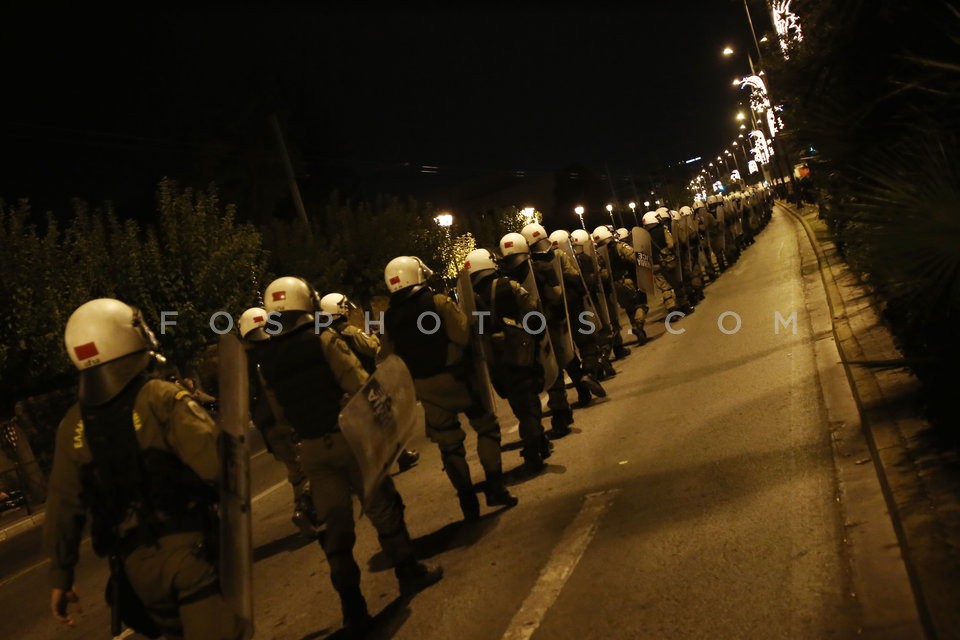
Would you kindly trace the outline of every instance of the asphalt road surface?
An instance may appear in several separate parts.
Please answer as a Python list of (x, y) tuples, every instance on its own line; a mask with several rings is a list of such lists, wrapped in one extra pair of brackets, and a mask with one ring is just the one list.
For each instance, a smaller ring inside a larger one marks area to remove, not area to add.
[[(395, 478), (406, 503), (407, 522), (420, 554), (445, 566), (445, 579), (409, 601), (399, 601), (395, 578), (379, 552), (374, 531), (366, 520), (359, 521), (356, 555), (363, 569), (363, 589), (379, 626), (373, 637), (404, 639), (457, 638), (461, 640), (621, 638), (856, 638), (859, 614), (851, 595), (850, 559), (845, 547), (835, 471), (801, 284), (798, 242), (807, 242), (793, 219), (779, 212), (738, 262), (707, 288), (707, 299), (667, 333), (661, 308), (651, 312), (648, 344), (615, 364), (619, 374), (605, 384), (610, 397), (575, 413), (574, 433), (558, 442), (547, 471), (533, 478), (522, 475), (514, 420), (504, 419), (504, 462), (520, 504), (509, 510), (486, 509), (480, 523), (462, 525), (457, 500), (441, 468), (436, 447), (421, 439), (412, 444), (423, 453), (419, 465)], [(299, 536), (290, 524), (291, 495), (279, 468), (262, 455), (254, 506), (256, 638), (298, 639), (334, 636), (340, 624), (339, 608), (320, 549)], [(11, 572), (5, 559), (0, 591), (0, 638), (109, 638), (107, 610), (101, 599), (106, 567), (84, 545), (77, 584), (85, 608), (71, 631), (49, 618), (45, 567), (23, 561)], [(796, 313), (795, 326), (777, 325), (777, 315), (786, 320)], [(479, 482), (479, 468), (469, 439), (471, 462)]]

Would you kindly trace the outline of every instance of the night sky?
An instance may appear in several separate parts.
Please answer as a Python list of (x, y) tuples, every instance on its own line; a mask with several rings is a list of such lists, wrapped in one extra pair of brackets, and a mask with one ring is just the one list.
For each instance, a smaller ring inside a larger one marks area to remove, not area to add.
[[(751, 41), (742, 0), (683, 1), (635, 3), (633, 10), (595, 3), (523, 10), (425, 9), (332, 11), (308, 5), (192, 9), (142, 4), (133, 9), (37, 8), (5, 2), (2, 13), (5, 98), (2, 102), (0, 196), (8, 201), (27, 196), (40, 209), (62, 210), (73, 195), (95, 202), (111, 199), (127, 216), (148, 208), (157, 181), (163, 174), (197, 186), (215, 180), (229, 197), (252, 202), (282, 184), (282, 168), (268, 117), (277, 113), (307, 195), (340, 185), (361, 185), (368, 190), (418, 194), (430, 188), (496, 172), (523, 171), (532, 175), (574, 165), (644, 176), (691, 157), (715, 155), (737, 135), (733, 114), (743, 97), (730, 82), (748, 69), (745, 55)], [(750, 2), (758, 31), (769, 27), (764, 2)], [(719, 55), (726, 43), (739, 50), (732, 60)], [(422, 166), (437, 166), (436, 173), (422, 174)]]

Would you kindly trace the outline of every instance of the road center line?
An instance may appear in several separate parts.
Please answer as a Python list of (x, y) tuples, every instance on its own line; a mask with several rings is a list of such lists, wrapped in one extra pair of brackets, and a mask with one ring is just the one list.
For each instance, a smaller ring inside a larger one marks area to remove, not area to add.
[(534, 586), (511, 621), (503, 636), (503, 640), (528, 640), (538, 628), (547, 612), (556, 600), (596, 532), (599, 519), (610, 506), (619, 488), (587, 495), (578, 514), (564, 532)]

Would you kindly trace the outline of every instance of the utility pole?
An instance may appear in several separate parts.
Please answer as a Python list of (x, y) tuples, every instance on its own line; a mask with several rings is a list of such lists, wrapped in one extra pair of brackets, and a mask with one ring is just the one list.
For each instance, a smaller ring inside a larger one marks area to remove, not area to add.
[(304, 224), (308, 238), (312, 241), (313, 239), (312, 233), (293, 168), (281, 128), (276, 114), (272, 114), (270, 118), (272, 128), (275, 134), (280, 151), (292, 196), (298, 216)]

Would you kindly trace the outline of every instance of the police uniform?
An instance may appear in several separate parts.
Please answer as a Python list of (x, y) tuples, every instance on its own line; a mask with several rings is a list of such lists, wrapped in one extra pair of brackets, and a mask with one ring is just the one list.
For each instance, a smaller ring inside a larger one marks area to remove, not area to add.
[[(521, 454), (528, 470), (537, 472), (543, 468), (543, 461), (551, 455), (552, 446), (546, 438), (542, 424), (542, 408), (539, 395), (544, 383), (543, 367), (537, 361), (524, 367), (513, 363), (498, 348), (491, 348), (492, 359), (489, 363), (491, 381), (497, 394), (506, 399), (518, 421), (519, 434), (523, 443)], [(488, 325), (484, 327), (484, 333), (490, 336), (492, 344), (504, 339), (504, 324), (511, 323), (516, 327), (522, 327), (524, 315), (539, 310), (533, 295), (515, 281), (491, 271), (489, 275), (483, 276), (473, 285), (477, 308), (491, 311), (491, 316)]]
[(600, 277), (603, 283), (604, 291), (606, 293), (612, 333), (611, 338), (611, 345), (614, 357), (620, 360), (630, 354), (630, 350), (624, 346), (621, 331), (621, 326), (618, 311), (617, 293), (614, 283), (613, 275), (607, 258), (603, 252), (598, 251), (597, 256)]
[[(206, 412), (193, 400), (189, 391), (176, 384), (157, 379), (137, 378), (107, 404), (90, 408), (73, 405), (59, 425), (45, 517), (45, 543), (51, 559), (51, 579), (54, 589), (71, 590), (86, 511), (94, 508), (92, 529), (95, 549), (100, 555), (119, 555), (129, 584), (166, 638), (229, 639), (242, 637), (242, 627), (219, 592), (217, 569), (205, 551), (205, 519), (219, 479), (218, 428)], [(123, 494), (131, 500), (121, 513), (110, 513), (110, 504), (124, 505)]]
[[(259, 366), (285, 417), (298, 433), (301, 449), (300, 461), (309, 480), (316, 516), (326, 527), (321, 543), (329, 564), (331, 581), (340, 596), (345, 626), (360, 628), (369, 623), (369, 615), (360, 588), (360, 570), (352, 554), (356, 538), (353, 511), (353, 495), (363, 496), (363, 481), (357, 460), (337, 425), (341, 405), (366, 382), (368, 375), (355, 355), (335, 331), (325, 329), (316, 334), (314, 318), (309, 312), (285, 311), (278, 316), (282, 329), (268, 340), (254, 345), (249, 357)], [(377, 531), (381, 546), (393, 565), (403, 593), (412, 593), (431, 581), (426, 567), (416, 561), (403, 514), (403, 502), (388, 475), (362, 507)]]
[(610, 269), (618, 302), (625, 312), (631, 323), (633, 332), (641, 345), (647, 340), (644, 328), (648, 307), (646, 292), (636, 286), (635, 280), (636, 276), (637, 255), (633, 247), (624, 242), (615, 240), (608, 245), (611, 264)]
[(477, 453), (486, 478), (485, 491), (488, 506), (516, 504), (516, 500), (507, 490), (504, 483), (500, 445), (501, 431), (496, 416), (484, 407), (467, 353), (470, 338), (468, 318), (448, 295), (435, 292), (425, 285), (417, 285), (394, 292), (384, 318), (386, 332), (383, 347), (385, 353), (394, 353), (404, 360), (415, 382), (417, 396), (424, 407), (428, 437), (438, 446), (445, 471), (457, 494), (465, 518), (471, 520), (479, 517), (479, 504), (472, 482), (464, 445), (466, 435), (459, 422), (458, 414), (465, 414), (477, 436)]
[(659, 223), (644, 225), (650, 235), (653, 248), (653, 261), (655, 278), (659, 287), (663, 294), (664, 304), (668, 311), (679, 310), (685, 313), (692, 312), (687, 300), (683, 285), (679, 261), (676, 254), (677, 249), (672, 235), (663, 221)]
[[(592, 372), (597, 381), (614, 376), (616, 372), (609, 360), (609, 354), (613, 347), (613, 333), (610, 327), (600, 327), (595, 333), (598, 348), (597, 369)], [(579, 252), (576, 256), (581, 273), (589, 293), (598, 306), (608, 304), (601, 292), (600, 275), (598, 271), (598, 263), (590, 256), (583, 252)]]

